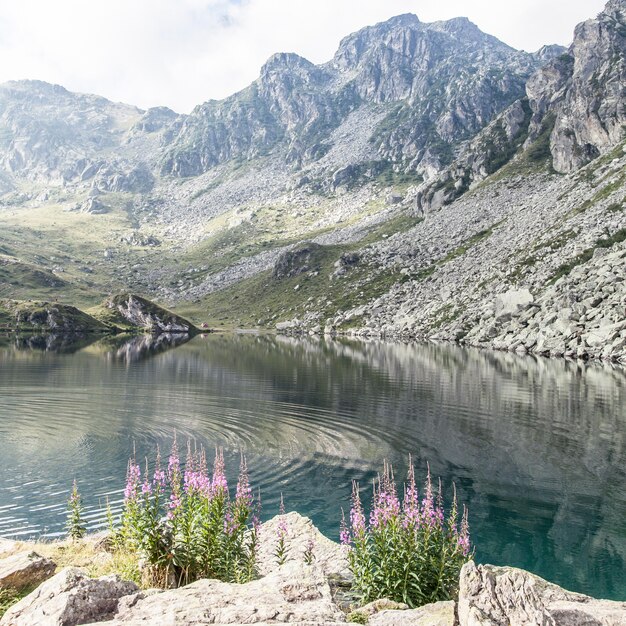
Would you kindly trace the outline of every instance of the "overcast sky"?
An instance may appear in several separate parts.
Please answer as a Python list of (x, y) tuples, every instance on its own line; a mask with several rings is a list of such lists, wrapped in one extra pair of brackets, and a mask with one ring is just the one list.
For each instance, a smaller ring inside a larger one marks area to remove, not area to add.
[(329, 61), (342, 37), (362, 27), (402, 13), (415, 13), (424, 22), (466, 15), (483, 30), (518, 48), (532, 51), (547, 43), (570, 44), (575, 24), (598, 14), (606, 0), (525, 0), (521, 2), (485, 0), (0, 0), (0, 81), (29, 78), (61, 84), (71, 90), (94, 93), (142, 107), (166, 105), (179, 112), (186, 112), (207, 99), (224, 97), (245, 86), (257, 77), (261, 65), (274, 51), (296, 52), (316, 63)]

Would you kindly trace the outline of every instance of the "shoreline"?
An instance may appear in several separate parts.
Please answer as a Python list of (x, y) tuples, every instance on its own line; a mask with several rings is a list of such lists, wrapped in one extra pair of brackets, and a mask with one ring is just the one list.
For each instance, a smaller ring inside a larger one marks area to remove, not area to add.
[[(325, 537), (308, 519), (294, 511), (270, 519), (260, 526), (257, 579), (242, 584), (203, 579), (186, 586), (169, 589), (144, 590), (135, 582), (124, 582), (122, 563), (116, 566), (106, 533), (96, 533), (76, 541), (22, 542), (0, 539), (0, 589), (7, 561), (20, 562), (38, 578), (33, 590), (9, 608), (0, 622), (1, 626), (25, 626), (40, 622), (37, 618), (71, 606), (89, 615), (87, 620), (48, 622), (58, 624), (78, 624), (103, 621), (111, 626), (160, 621), (169, 624), (199, 624), (290, 623), (312, 625), (334, 625), (348, 622), (367, 623), (373, 626), (406, 626), (425, 625), (453, 626), (498, 625), (504, 619), (513, 624), (535, 624), (534, 616), (553, 619), (555, 624), (580, 623), (566, 620), (575, 618), (594, 623), (618, 626), (626, 622), (626, 601), (597, 599), (568, 591), (527, 571), (517, 568), (467, 562), (461, 571), (458, 597), (449, 601), (431, 604), (415, 609), (382, 599), (360, 607), (349, 590), (350, 578), (346, 548)], [(274, 549), (277, 527), (287, 525), (288, 560), (283, 564), (276, 564)], [(303, 559), (303, 548), (311, 540), (315, 546), (315, 561), (309, 565)], [(107, 594), (111, 600), (95, 614), (93, 604)]]
[[(579, 356), (571, 352), (561, 352), (553, 353), (549, 351), (538, 352), (533, 350), (522, 349), (514, 349), (479, 343), (471, 343), (452, 338), (436, 337), (416, 334), (396, 333), (381, 333), (350, 331), (317, 332), (304, 330), (294, 330), (290, 333), (283, 330), (278, 330), (273, 333), (277, 336), (307, 338), (305, 337), (331, 338), (336, 339), (340, 338), (364, 341), (379, 341), (400, 342), (405, 344), (418, 343), (426, 343), (435, 345), (443, 344), (475, 349), (483, 351), (513, 354), (519, 356), (528, 356), (572, 362), (608, 364), (626, 368), (626, 352), (616, 358), (605, 358), (598, 354), (588, 353)], [(263, 335), (263, 330), (258, 333)]]

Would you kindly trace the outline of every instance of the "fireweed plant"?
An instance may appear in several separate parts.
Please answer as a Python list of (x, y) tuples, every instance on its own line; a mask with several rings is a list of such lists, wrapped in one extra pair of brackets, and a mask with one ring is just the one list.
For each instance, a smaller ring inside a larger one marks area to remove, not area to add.
[(286, 543), (286, 539), (288, 534), (288, 526), (284, 517), (285, 513), (285, 507), (282, 492), (281, 494), (279, 512), (281, 519), (277, 525), (276, 534), (276, 545), (274, 553), (276, 563), (280, 566), (285, 564), (288, 559), (288, 551)]
[(85, 522), (82, 516), (83, 512), (82, 501), (78, 488), (76, 480), (74, 480), (72, 490), (67, 504), (68, 508), (67, 520), (66, 527), (70, 538), (74, 541), (83, 538), (86, 532)]
[(180, 460), (177, 445), (175, 440), (165, 468), (158, 452), (152, 475), (146, 461), (143, 478), (140, 465), (133, 459), (129, 461), (120, 526), (114, 529), (114, 539), (120, 549), (133, 551), (144, 564), (148, 583), (164, 587), (185, 585), (200, 578), (215, 578), (229, 582), (246, 582), (254, 578), (257, 553), (260, 505), (260, 496), (255, 503), (252, 493), (245, 458), (242, 456), (235, 496), (231, 497), (225, 472), (223, 450), (216, 450), (212, 473), (208, 471), (205, 449), (194, 450), (188, 442), (186, 461), (183, 468)]
[(374, 481), (372, 506), (368, 522), (361, 501), (358, 484), (353, 482), (350, 517), (349, 524), (343, 515), (340, 531), (341, 542), (349, 547), (349, 565), (354, 577), (353, 587), (364, 603), (386, 597), (414, 608), (435, 601), (454, 599), (458, 591), (458, 581), (461, 568), (473, 555), (470, 543), (467, 510), (464, 506), (460, 523), (455, 489), (451, 510), (446, 517), (443, 506), (441, 483), (435, 496), (429, 469), (421, 500), (418, 493), (413, 465), (409, 456), (409, 470), (402, 501), (399, 497), (391, 466), (385, 462), (382, 474)]

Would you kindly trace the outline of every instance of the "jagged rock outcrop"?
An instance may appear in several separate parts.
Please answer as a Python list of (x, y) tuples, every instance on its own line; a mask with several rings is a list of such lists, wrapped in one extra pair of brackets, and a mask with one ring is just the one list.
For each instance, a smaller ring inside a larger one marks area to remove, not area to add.
[(531, 107), (534, 113), (530, 128), (530, 139), (539, 134), (547, 116), (552, 116), (553, 122), (550, 144), (554, 168), (559, 172), (571, 172), (586, 164), (622, 139), (626, 115), (624, 103), (626, 99), (626, 2), (622, 0), (610, 0), (603, 11), (595, 18), (577, 25), (573, 42), (567, 53), (553, 60), (528, 82), (527, 91)]
[(593, 624), (599, 626), (620, 626), (626, 623), (626, 603), (596, 600), (587, 596), (566, 591), (561, 588), (525, 571), (508, 567), (497, 567), (489, 565), (476, 565), (472, 561), (463, 567), (461, 574), (458, 608), (460, 626), (500, 626), (504, 624), (523, 624), (527, 626), (543, 626), (547, 624), (558, 626), (576, 626), (580, 624)]
[(547, 62), (531, 76), (525, 86), (526, 95), (500, 114), (460, 151), (453, 163), (437, 179), (420, 190), (417, 201), (418, 210), (427, 212), (449, 203), (507, 163), (517, 155), (538, 163), (549, 161), (556, 172), (565, 173), (577, 170), (619, 143), (623, 138), (626, 119), (626, 0), (611, 0), (596, 18), (579, 24), (575, 30), (573, 43), (568, 50), (555, 46), (544, 47), (535, 55)]
[(117, 148), (122, 140), (125, 126), (132, 124), (142, 114), (136, 107), (112, 103), (101, 97), (71, 93), (62, 87), (38, 81), (15, 81), (0, 85), (0, 127), (3, 131), (0, 146), (0, 163), (5, 171), (17, 177), (60, 184), (84, 179), (84, 172), (102, 152)]
[(319, 263), (317, 258), (323, 248), (318, 244), (309, 242), (297, 246), (284, 252), (279, 256), (274, 265), (273, 274), (274, 278), (278, 279), (289, 278), (308, 272), (319, 270)]
[(31, 551), (23, 551), (4, 558), (0, 558), (0, 589), (7, 588), (19, 590), (35, 586), (47, 579), (54, 573), (56, 566), (54, 562), (39, 555), (35, 552)]
[(10, 328), (19, 331), (53, 331), (61, 333), (101, 333), (110, 331), (109, 327), (96, 319), (73, 306), (63, 304), (46, 302), (25, 302), (5, 301), (0, 303), (0, 313), (5, 312), (10, 321)]
[(171, 312), (140, 296), (132, 294), (119, 294), (106, 301), (104, 306), (114, 314), (113, 323), (118, 316), (122, 324), (129, 324), (134, 327), (157, 333), (174, 333), (193, 334), (198, 331), (191, 322)]
[(0, 626), (73, 626), (101, 621), (113, 616), (117, 611), (120, 598), (136, 592), (138, 587), (132, 582), (122, 581), (116, 576), (109, 576), (91, 580), (81, 569), (69, 567), (63, 570), (40, 586), (32, 593), (10, 608), (0, 620)]
[(456, 142), (473, 134), (492, 120), (495, 115), (523, 94), (525, 81), (541, 61), (539, 57), (516, 51), (481, 31), (465, 17), (426, 25), (413, 15), (404, 15), (364, 29), (344, 39), (331, 62), (318, 67), (295, 54), (275, 54), (262, 68), (260, 78), (247, 89), (222, 102), (209, 102), (200, 106), (184, 121), (179, 134), (163, 162), (163, 171), (181, 176), (197, 175), (222, 162), (235, 158), (253, 158), (280, 147), (289, 163), (299, 166), (323, 156), (332, 146), (331, 132), (351, 113), (358, 110), (366, 114), (371, 105), (382, 106), (387, 115), (372, 137), (381, 158), (417, 167), (422, 160), (446, 159)]

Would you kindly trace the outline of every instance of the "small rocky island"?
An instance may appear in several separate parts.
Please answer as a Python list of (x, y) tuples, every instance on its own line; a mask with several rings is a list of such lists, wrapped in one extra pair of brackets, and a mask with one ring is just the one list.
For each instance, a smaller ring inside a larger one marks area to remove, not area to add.
[[(149, 624), (185, 625), (192, 624), (299, 624), (303, 626), (334, 626), (348, 622), (384, 626), (422, 626), (581, 625), (616, 626), (626, 624), (626, 603), (600, 600), (567, 591), (528, 572), (514, 568), (468, 563), (462, 568), (457, 601), (438, 602), (414, 609), (382, 599), (356, 609), (349, 593), (350, 574), (345, 547), (325, 538), (307, 517), (293, 512), (277, 516), (261, 525), (259, 535), (258, 578), (244, 585), (204, 579), (177, 589), (143, 589), (117, 575), (106, 534), (90, 536), (77, 542), (57, 542), (32, 544), (0, 540), (0, 594), (4, 587), (20, 588), (24, 597), (10, 608), (0, 620), (0, 626), (74, 626), (82, 624), (103, 623), (111, 626)], [(274, 547), (277, 528), (286, 524), (288, 560), (281, 566), (276, 563)], [(315, 559), (308, 565), (303, 557), (310, 542), (315, 546)]]

